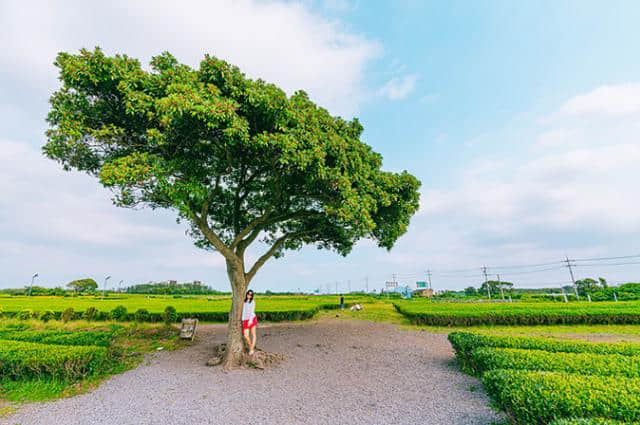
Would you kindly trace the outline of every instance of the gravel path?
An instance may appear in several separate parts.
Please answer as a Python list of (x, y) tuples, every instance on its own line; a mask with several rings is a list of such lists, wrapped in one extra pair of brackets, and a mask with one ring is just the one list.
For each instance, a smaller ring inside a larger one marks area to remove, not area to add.
[(453, 354), (445, 334), (399, 330), (394, 325), (357, 321), (324, 321), (263, 325), (258, 330), (258, 344), (263, 350), (285, 354), (286, 359), (280, 366), (263, 371), (243, 370), (225, 374), (218, 368), (211, 368), (204, 365), (215, 342), (223, 342), (226, 326), (209, 324), (199, 329), (199, 343), (179, 351), (152, 354), (142, 366), (110, 379), (88, 394), (51, 402), (26, 405), (15, 415), (0, 420), (3, 425), (44, 425), (48, 424), (85, 425), (287, 424), (458, 424), (463, 425), (488, 424), (501, 418), (491, 409), (478, 381), (461, 373), (452, 364)]

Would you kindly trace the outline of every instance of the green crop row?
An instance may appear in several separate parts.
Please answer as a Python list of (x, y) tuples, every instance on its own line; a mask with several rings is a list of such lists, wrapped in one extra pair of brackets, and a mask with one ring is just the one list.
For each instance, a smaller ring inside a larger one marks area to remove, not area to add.
[(480, 375), (486, 371), (498, 369), (507, 369), (537, 371), (553, 371), (588, 375), (611, 376), (623, 376), (631, 378), (640, 378), (640, 356), (626, 356), (618, 354), (568, 353), (555, 353), (538, 350), (480, 347), (472, 351), (470, 358), (470, 366), (476, 374)]
[(617, 377), (608, 377), (570, 374), (555, 372), (537, 372), (500, 369), (486, 372), (482, 379), (488, 393), (498, 406), (505, 410), (516, 424), (546, 424), (556, 419), (570, 417), (602, 417), (625, 421), (640, 421), (640, 379)]
[[(321, 309), (321, 305), (309, 308), (289, 310), (261, 311), (255, 313), (259, 320), (277, 322), (281, 321), (300, 320), (310, 319)], [(175, 317), (178, 322), (183, 318), (196, 318), (201, 321), (212, 322), (224, 322), (228, 321), (228, 311), (195, 311), (191, 312), (177, 312)], [(151, 322), (160, 322), (164, 321), (163, 312), (150, 312), (145, 309), (140, 309), (132, 313), (126, 313), (118, 317), (118, 320), (128, 321)], [(112, 312), (106, 311), (100, 311), (91, 307), (86, 311), (74, 311), (70, 320), (77, 320), (82, 319), (102, 321), (114, 319)], [(8, 317), (24, 319), (22, 312), (5, 312), (4, 315)], [(54, 311), (53, 313), (56, 319), (60, 319), (64, 313), (60, 311)], [(91, 314), (86, 314), (88, 310)]]
[(73, 346), (51, 345), (29, 342), (2, 340), (0, 344), (0, 377), (11, 379), (24, 379), (44, 377), (50, 377), (73, 380), (92, 374), (102, 369), (108, 363), (108, 353), (106, 348), (94, 346)]
[(552, 421), (549, 425), (637, 425), (637, 423), (633, 424), (630, 422), (623, 422), (615, 420), (602, 418), (571, 418), (569, 419), (563, 418)]
[(394, 303), (394, 307), (414, 324), (421, 325), (448, 326), (505, 325), (543, 325), (566, 324), (640, 324), (640, 306), (637, 302), (621, 303), (610, 305), (611, 303), (602, 304), (578, 303), (574, 304), (542, 303), (503, 303), (499, 304), (485, 303), (431, 303), (419, 301), (405, 301)]
[(472, 371), (470, 356), (473, 350), (481, 346), (493, 347), (527, 349), (540, 350), (552, 352), (605, 354), (618, 354), (628, 356), (640, 356), (640, 344), (622, 343), (595, 343), (578, 341), (558, 340), (540, 337), (505, 336), (489, 335), (467, 332), (451, 332), (448, 337), (464, 370)]
[(83, 346), (98, 346), (109, 347), (114, 336), (112, 332), (92, 331), (73, 332), (67, 331), (57, 331), (53, 330), (35, 331), (23, 330), (21, 331), (0, 331), (0, 340), (9, 340), (29, 342), (36, 342), (44, 344)]

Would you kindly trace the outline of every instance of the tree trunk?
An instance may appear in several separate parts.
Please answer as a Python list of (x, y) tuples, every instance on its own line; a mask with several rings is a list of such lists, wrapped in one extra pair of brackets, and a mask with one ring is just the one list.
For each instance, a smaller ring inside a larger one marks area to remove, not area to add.
[(247, 284), (244, 273), (244, 267), (240, 264), (227, 261), (227, 270), (232, 289), (232, 304), (229, 316), (227, 342), (227, 348), (223, 364), (223, 370), (229, 370), (240, 365), (242, 354), (244, 347), (242, 333), (242, 312), (245, 293), (247, 289)]

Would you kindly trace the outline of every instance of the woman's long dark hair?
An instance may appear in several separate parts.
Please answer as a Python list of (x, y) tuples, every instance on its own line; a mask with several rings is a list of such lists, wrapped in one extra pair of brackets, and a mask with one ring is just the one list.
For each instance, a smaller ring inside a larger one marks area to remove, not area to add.
[(248, 290), (245, 295), (244, 303), (245, 302), (247, 302), (249, 293), (251, 294), (251, 302), (253, 302), (255, 296), (253, 290)]

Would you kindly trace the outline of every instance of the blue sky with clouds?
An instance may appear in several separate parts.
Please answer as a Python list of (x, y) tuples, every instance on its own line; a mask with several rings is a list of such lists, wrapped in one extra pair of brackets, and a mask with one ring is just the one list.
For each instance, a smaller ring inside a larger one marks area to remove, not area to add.
[[(112, 281), (129, 283), (168, 279), (189, 280), (198, 279), (219, 288), (227, 288), (223, 262), (215, 254), (198, 251), (184, 235), (184, 227), (175, 223), (173, 213), (120, 210), (110, 204), (110, 195), (88, 176), (66, 172), (40, 155), (48, 95), (57, 87), (55, 68), (51, 65), (56, 52), (100, 45), (109, 53), (122, 52), (146, 61), (153, 55), (168, 49), (182, 61), (195, 66), (206, 51), (235, 63), (251, 76), (275, 82), (289, 92), (301, 88), (335, 114), (359, 117), (365, 126), (364, 140), (384, 155), (385, 168), (410, 171), (422, 180), (422, 207), (407, 233), (389, 254), (364, 241), (346, 258), (308, 248), (267, 264), (252, 284), (256, 290), (334, 288), (362, 288), (367, 278), (370, 286), (379, 288), (396, 273), (404, 283), (420, 280), (426, 268), (432, 268), (435, 288), (460, 288), (480, 282), (479, 267), (483, 265), (524, 287), (566, 282), (569, 273), (560, 266), (527, 269), (536, 273), (516, 274), (505, 266), (559, 261), (565, 254), (575, 258), (605, 257), (640, 253), (640, 208), (637, 165), (640, 159), (640, 63), (637, 52), (640, 5), (634, 2), (560, 1), (326, 1), (193, 1), (186, 7), (175, 2), (72, 2), (54, 6), (45, 1), (4, 1), (0, 6), (0, 235), (0, 287), (21, 286), (38, 270), (42, 284), (51, 286), (84, 276), (113, 276)], [(602, 275), (614, 281), (640, 280), (638, 265), (586, 266), (577, 268), (577, 276)]]

